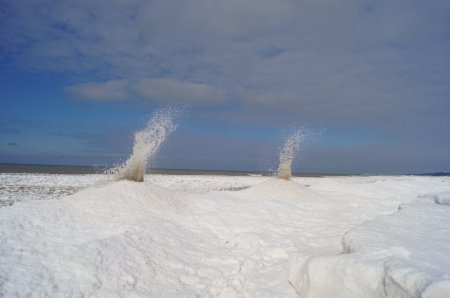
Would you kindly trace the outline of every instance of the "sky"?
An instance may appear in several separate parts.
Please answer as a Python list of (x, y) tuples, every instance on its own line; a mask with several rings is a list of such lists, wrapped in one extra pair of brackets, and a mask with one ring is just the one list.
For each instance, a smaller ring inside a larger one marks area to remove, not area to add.
[(308, 135), (294, 164), (294, 170), (300, 172), (395, 174), (450, 171), (450, 1), (382, 0), (378, 1), (360, 0), (162, 0), (158, 1), (124, 0), (97, 1), (0, 0), (0, 163), (58, 164), (103, 166), (120, 163), (131, 153), (134, 132), (145, 125), (152, 112), (161, 107), (184, 107), (177, 129), (159, 151), (151, 167), (172, 168), (268, 171), (277, 168), (277, 156), (284, 139), (297, 127), (305, 129)]

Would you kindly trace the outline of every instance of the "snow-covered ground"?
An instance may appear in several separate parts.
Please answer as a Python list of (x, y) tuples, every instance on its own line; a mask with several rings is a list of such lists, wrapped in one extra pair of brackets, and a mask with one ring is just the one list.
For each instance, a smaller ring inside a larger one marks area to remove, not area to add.
[(73, 175), (51, 174), (44, 174), (4, 173), (0, 173), (0, 208), (3, 206), (9, 206), (19, 201), (32, 200), (56, 199), (74, 193), (83, 188), (94, 184), (99, 181), (103, 181), (108, 179), (108, 176), (104, 175)]
[(343, 177), (295, 178), (291, 181), (255, 176), (199, 176), (151, 175), (142, 183), (127, 181), (110, 181), (104, 175), (35, 175), (1, 174), (0, 179), (0, 201), (7, 202), (0, 209), (0, 297), (308, 297), (450, 297), (450, 179), (446, 177)]

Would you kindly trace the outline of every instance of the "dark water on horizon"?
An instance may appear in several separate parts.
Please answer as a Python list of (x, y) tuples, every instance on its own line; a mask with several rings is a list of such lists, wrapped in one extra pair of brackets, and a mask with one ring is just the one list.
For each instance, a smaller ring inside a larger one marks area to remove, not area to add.
[[(20, 164), (0, 163), (0, 173), (11, 173), (54, 174), (71, 174), (75, 175), (92, 174), (101, 174), (105, 173), (106, 167), (83, 166), (63, 165), (47, 165), (25, 164)], [(274, 176), (276, 173), (268, 172), (246, 171), (212, 170), (180, 169), (148, 169), (147, 174), (182, 175), (214, 175), (237, 176), (259, 175), (266, 176)], [(335, 176), (368, 176), (364, 174), (350, 174), (328, 173), (294, 173), (293, 176), (298, 177), (312, 177)], [(414, 174), (408, 173), (404, 175), (436, 176), (450, 176), (450, 173), (446, 172), (437, 172), (435, 173), (424, 173)]]
[(103, 169), (98, 167), (84, 166), (78, 166), (56, 165), (46, 165), (24, 164), (6, 164), (0, 163), (0, 173), (31, 173), (54, 174), (97, 174), (102, 173)]
[[(54, 174), (100, 174), (105, 173), (106, 167), (81, 166), (63, 165), (47, 165), (25, 164), (4, 164), (0, 163), (0, 173), (31, 173)], [(218, 175), (243, 176), (252, 174), (271, 175), (273, 173), (267, 173), (244, 171), (234, 171), (212, 170), (203, 170), (181, 169), (148, 169), (147, 173), (175, 175)]]
[[(25, 164), (16, 164), (0, 163), (0, 173), (21, 173), (64, 174), (103, 174), (107, 168), (103, 167), (83, 166), (61, 165), (47, 165)], [(174, 175), (215, 175), (238, 176), (256, 175), (273, 176), (274, 173), (267, 172), (245, 171), (208, 170), (178, 169), (148, 169), (147, 173)], [(294, 176), (314, 177), (327, 176), (331, 175), (336, 176), (336, 174), (305, 173), (294, 173)]]

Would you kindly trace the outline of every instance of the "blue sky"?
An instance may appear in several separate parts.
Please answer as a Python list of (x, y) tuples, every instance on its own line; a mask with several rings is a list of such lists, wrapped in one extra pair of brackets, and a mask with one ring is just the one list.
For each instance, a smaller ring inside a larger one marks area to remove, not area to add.
[(402, 173), (450, 171), (450, 1), (365, 1), (233, 0), (151, 1), (129, 0), (96, 1), (0, 0), (0, 162), (96, 165), (113, 164), (125, 159), (131, 151), (133, 131), (143, 126), (154, 110), (161, 106), (187, 106), (176, 131), (162, 148), (152, 167), (246, 170), (267, 170), (275, 168), (277, 151), (291, 128), (301, 126), (308, 127), (309, 135), (294, 166), (296, 171), (351, 173)]

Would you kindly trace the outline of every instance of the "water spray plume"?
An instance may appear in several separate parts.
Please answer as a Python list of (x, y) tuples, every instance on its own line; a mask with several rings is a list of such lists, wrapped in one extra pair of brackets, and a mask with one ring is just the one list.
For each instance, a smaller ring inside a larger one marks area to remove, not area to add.
[(285, 143), (280, 153), (279, 162), (278, 177), (284, 179), (290, 179), (292, 176), (292, 163), (293, 159), (299, 151), (301, 142), (304, 140), (304, 134), (299, 130), (298, 130), (288, 138)]
[(133, 153), (124, 164), (114, 169), (117, 179), (124, 179), (142, 182), (146, 173), (147, 165), (150, 160), (155, 154), (168, 135), (175, 130), (176, 126), (174, 123), (174, 111), (170, 109), (163, 109), (155, 112), (145, 128), (135, 133), (134, 138)]

